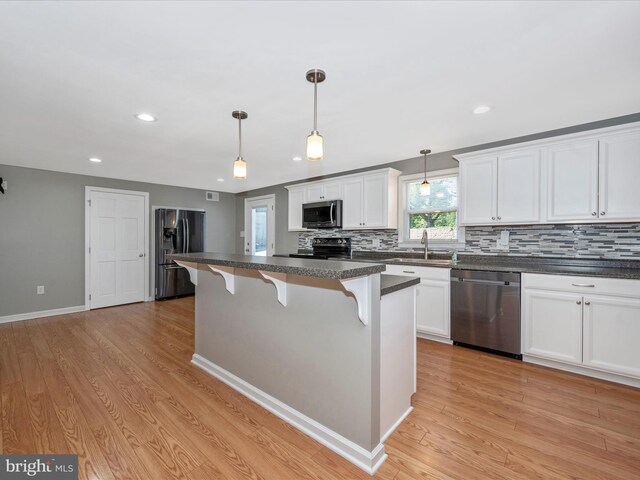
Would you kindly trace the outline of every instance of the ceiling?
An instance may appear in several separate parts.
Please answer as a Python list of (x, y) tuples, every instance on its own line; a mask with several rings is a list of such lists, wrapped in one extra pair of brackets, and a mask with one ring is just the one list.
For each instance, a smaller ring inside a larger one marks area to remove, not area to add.
[[(236, 192), (414, 157), (426, 146), (437, 152), (628, 114), (640, 112), (640, 2), (150, 2), (0, 2), (0, 163), (75, 173), (231, 192)], [(325, 140), (325, 158), (320, 162), (292, 161), (292, 156), (304, 156), (305, 140), (312, 127), (313, 86), (304, 79), (306, 70), (316, 67), (326, 70), (328, 79), (319, 86), (319, 129)], [(249, 117), (243, 124), (244, 156), (248, 163), (248, 180), (232, 180), (232, 162), (237, 155), (237, 121), (230, 116), (233, 109), (247, 110)], [(139, 122), (132, 115), (148, 111), (160, 119), (154, 123)], [(471, 111), (482, 103), (493, 107), (489, 113), (475, 116)], [(101, 165), (87, 162), (93, 156), (103, 159)]]

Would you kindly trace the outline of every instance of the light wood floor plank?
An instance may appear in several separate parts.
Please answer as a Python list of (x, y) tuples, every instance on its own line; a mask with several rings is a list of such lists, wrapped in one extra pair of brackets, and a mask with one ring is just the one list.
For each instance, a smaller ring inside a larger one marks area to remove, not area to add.
[[(190, 363), (194, 342), (193, 297), (169, 301), (143, 303), (9, 324), (0, 325), (0, 450), (4, 453), (79, 453), (81, 479), (287, 480), (367, 479), (372, 477)], [(389, 458), (373, 478), (382, 480), (404, 480), (415, 479), (460, 480), (590, 479), (625, 480), (640, 478), (640, 390), (462, 348), (418, 340), (418, 391), (413, 399), (414, 410), (385, 444)]]

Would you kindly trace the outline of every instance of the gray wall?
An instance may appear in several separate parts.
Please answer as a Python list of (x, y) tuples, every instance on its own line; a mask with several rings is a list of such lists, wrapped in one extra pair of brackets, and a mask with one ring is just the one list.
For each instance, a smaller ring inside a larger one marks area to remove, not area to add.
[[(243, 243), (239, 232), (244, 229), (244, 198), (270, 194), (276, 194), (276, 252), (281, 254), (296, 252), (298, 247), (297, 232), (287, 232), (288, 199), (287, 191), (283, 186), (308, 181), (389, 167), (397, 169), (406, 175), (424, 172), (424, 160), (422, 156), (409, 159), (402, 160), (339, 173), (331, 176), (303, 179), (297, 181), (245, 192), (237, 195), (236, 222), (236, 247), (238, 252), (242, 252)], [(572, 133), (640, 121), (640, 113), (628, 115), (550, 131), (509, 139), (432, 154), (428, 158), (428, 170), (433, 171), (458, 167), (458, 162), (451, 157), (457, 154), (507, 145)], [(428, 145), (428, 139), (426, 139), (425, 144), (416, 146), (416, 151)]]
[[(206, 209), (206, 249), (230, 253), (235, 251), (235, 195), (220, 193), (220, 202), (206, 202), (204, 191), (169, 186), (62, 173), (4, 165), (0, 164), (0, 176), (8, 181), (7, 193), (0, 196), (0, 316), (84, 305), (84, 245), (85, 186), (92, 186), (149, 192), (150, 206), (158, 205)], [(36, 295), (37, 285), (45, 285), (45, 295)]]

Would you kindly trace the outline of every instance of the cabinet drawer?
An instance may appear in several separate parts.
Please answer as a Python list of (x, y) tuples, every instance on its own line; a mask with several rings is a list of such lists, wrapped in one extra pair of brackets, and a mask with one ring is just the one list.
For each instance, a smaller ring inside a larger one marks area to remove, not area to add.
[(386, 265), (386, 269), (385, 273), (396, 275), (412, 276), (434, 280), (450, 281), (450, 268), (430, 267), (426, 267), (406, 265)]
[(546, 290), (558, 290), (583, 294), (602, 294), (618, 296), (636, 297), (640, 299), (640, 280), (615, 279), (599, 277), (572, 276), (539, 274), (522, 274), (522, 284), (523, 288), (532, 288)]

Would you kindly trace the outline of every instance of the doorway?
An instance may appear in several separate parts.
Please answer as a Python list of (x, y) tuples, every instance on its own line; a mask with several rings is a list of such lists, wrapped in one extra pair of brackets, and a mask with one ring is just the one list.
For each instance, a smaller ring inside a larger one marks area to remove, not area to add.
[(268, 195), (259, 197), (249, 198), (245, 199), (245, 221), (244, 254), (248, 255), (263, 256), (273, 256), (275, 252), (275, 195)]
[(85, 280), (86, 310), (147, 300), (149, 280), (148, 240), (149, 198), (148, 192), (139, 192), (92, 187), (85, 187), (85, 203)]

